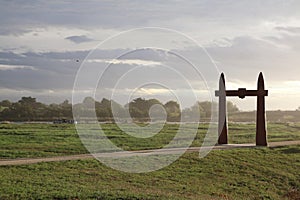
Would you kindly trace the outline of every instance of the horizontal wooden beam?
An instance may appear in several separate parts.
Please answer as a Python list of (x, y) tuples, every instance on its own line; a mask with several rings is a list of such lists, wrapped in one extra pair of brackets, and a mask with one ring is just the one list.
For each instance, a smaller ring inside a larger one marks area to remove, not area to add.
[[(238, 96), (240, 98), (244, 98), (246, 96), (268, 96), (268, 90), (246, 90), (246, 88), (240, 88), (237, 90), (226, 90), (225, 92), (227, 97), (228, 96)], [(220, 91), (215, 91), (215, 96), (220, 96)]]

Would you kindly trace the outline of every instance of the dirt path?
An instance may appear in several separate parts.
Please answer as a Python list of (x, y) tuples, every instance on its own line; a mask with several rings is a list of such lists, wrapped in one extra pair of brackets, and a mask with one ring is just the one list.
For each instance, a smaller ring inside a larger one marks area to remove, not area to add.
[[(14, 159), (0, 160), (0, 166), (22, 165), (38, 163), (43, 162), (53, 162), (62, 161), (77, 160), (84, 159), (93, 158), (94, 156), (90, 154), (78, 154), (80, 155), (59, 156), (55, 157), (43, 158), (28, 158)], [(140, 156), (156, 155), (163, 154), (179, 153), (184, 149), (180, 148), (172, 148), (174, 149), (152, 150), (133, 151), (123, 152), (103, 153), (95, 154), (96, 157), (119, 157)], [(220, 149), (219, 150), (238, 148), (256, 148), (255, 144), (230, 144), (226, 145), (218, 145), (213, 147), (214, 150)], [(271, 147), (275, 147), (293, 145), (300, 145), (300, 140), (296, 140), (298, 141), (288, 141), (274, 142), (270, 142), (268, 146)], [(191, 147), (186, 150), (190, 152), (195, 152), (200, 150), (200, 147)], [(207, 147), (201, 147), (204, 148), (209, 148)], [(259, 148), (261, 147), (256, 147)]]

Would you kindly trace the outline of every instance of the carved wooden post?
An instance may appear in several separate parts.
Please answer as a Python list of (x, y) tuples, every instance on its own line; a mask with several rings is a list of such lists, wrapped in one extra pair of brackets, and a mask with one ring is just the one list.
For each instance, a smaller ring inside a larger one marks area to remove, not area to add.
[(260, 72), (257, 85), (257, 114), (256, 121), (257, 119), (256, 126), (256, 145), (259, 146), (267, 146), (266, 130), (265, 121), (265, 95), (264, 84), (264, 80), (262, 72)]
[(218, 144), (228, 144), (227, 131), (226, 109), (226, 95), (225, 78), (223, 73), (222, 73), (219, 80), (219, 109), (218, 134), (219, 132)]

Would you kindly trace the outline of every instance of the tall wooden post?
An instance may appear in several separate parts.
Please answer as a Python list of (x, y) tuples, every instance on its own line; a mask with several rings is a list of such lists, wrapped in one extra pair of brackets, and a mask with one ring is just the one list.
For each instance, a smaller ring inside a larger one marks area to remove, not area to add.
[(266, 128), (265, 117), (265, 95), (264, 84), (264, 80), (262, 72), (260, 72), (257, 85), (257, 114), (256, 121), (257, 119), (256, 126), (256, 145), (259, 146), (267, 146)]
[(218, 144), (228, 144), (227, 130), (226, 109), (226, 95), (225, 78), (223, 72), (220, 76), (219, 83), (219, 109), (218, 134), (219, 132)]

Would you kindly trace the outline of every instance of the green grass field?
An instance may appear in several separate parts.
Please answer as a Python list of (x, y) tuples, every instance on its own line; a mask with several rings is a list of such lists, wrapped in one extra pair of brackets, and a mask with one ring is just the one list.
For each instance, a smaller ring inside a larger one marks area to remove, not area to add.
[[(0, 124), (0, 159), (15, 158), (44, 157), (88, 153), (82, 144), (79, 137), (76, 132), (74, 125), (70, 125), (38, 124)], [(138, 150), (160, 148), (169, 143), (176, 133), (178, 129), (178, 125), (170, 124), (165, 125), (162, 131), (153, 137), (144, 139), (130, 136), (121, 131), (115, 124), (103, 124), (102, 127), (108, 138), (118, 146), (126, 150)], [(300, 124), (268, 124), (268, 141), (272, 142), (276, 141), (293, 140), (300, 140)], [(229, 124), (229, 143), (255, 143), (255, 124)], [(198, 133), (192, 145), (193, 146), (201, 146), (204, 137), (207, 131), (208, 125), (206, 124), (201, 124), (198, 129)]]
[[(263, 148), (218, 150), (211, 151), (205, 158), (200, 159), (197, 152), (186, 153), (178, 160), (169, 166), (160, 170), (149, 173), (136, 174), (117, 171), (110, 168), (93, 159), (80, 160), (76, 161), (52, 162), (27, 165), (11, 166), (0, 166), (0, 199), (145, 199), (250, 199), (273, 199), (300, 200), (300, 145), (274, 148)], [(0, 159), (32, 157), (44, 157), (87, 153), (80, 141), (73, 125), (29, 124), (1, 124), (0, 129)], [(103, 128), (108, 137), (117, 145), (127, 150), (159, 148), (168, 143), (176, 133), (178, 126), (169, 124), (158, 134), (152, 138), (146, 139), (139, 139), (128, 136), (112, 124), (104, 124)], [(300, 140), (300, 124), (268, 124), (268, 141)], [(255, 143), (255, 124), (229, 124), (229, 142), (234, 143)], [(198, 128), (198, 134), (192, 146), (200, 146), (208, 126), (204, 124)]]
[(0, 183), (0, 199), (238, 199), (299, 199), (300, 193), (300, 146), (289, 146), (291, 147), (273, 148), (239, 149), (223, 150), (218, 150), (212, 151), (209, 155), (202, 159), (199, 158), (197, 153), (187, 153), (174, 163), (163, 169), (154, 172), (142, 174), (134, 174), (117, 171), (109, 168), (92, 159), (85, 160), (45, 163), (17, 166), (4, 166), (0, 167), (1, 180)]

